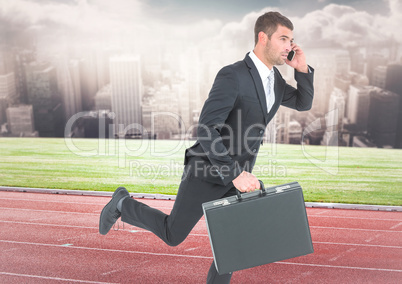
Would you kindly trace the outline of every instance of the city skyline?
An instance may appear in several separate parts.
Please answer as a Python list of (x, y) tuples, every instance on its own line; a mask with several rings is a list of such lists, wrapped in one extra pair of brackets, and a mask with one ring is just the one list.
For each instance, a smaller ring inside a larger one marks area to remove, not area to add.
[[(234, 9), (225, 9), (230, 2), (223, 1), (215, 5), (208, 2), (196, 4), (178, 0), (172, 1), (91, 1), (80, 0), (72, 1), (39, 1), (17, 0), (12, 2), (0, 1), (1, 38), (4, 54), (13, 49), (32, 52), (33, 61), (47, 62), (57, 69), (59, 95), (64, 102), (65, 120), (81, 110), (96, 110), (96, 104), (108, 105), (107, 96), (112, 90), (109, 68), (111, 58), (116, 55), (127, 54), (140, 57), (142, 80), (136, 86), (141, 89), (143, 126), (153, 127), (162, 133), (158, 137), (171, 138), (183, 124), (189, 128), (194, 123), (212, 84), (215, 74), (224, 66), (242, 59), (253, 48), (254, 42), (253, 28), (256, 18), (265, 11), (276, 10), (288, 16), (294, 22), (294, 39), (305, 51), (308, 63), (316, 70), (315, 83), (316, 95), (312, 111), (315, 117), (299, 116), (293, 113), (278, 115), (273, 131), (280, 132), (273, 142), (286, 143), (302, 141), (294, 138), (308, 126), (306, 121), (322, 118), (331, 111), (331, 96), (342, 93), (344, 100), (338, 99), (337, 105), (342, 111), (340, 117), (356, 122), (357, 102), (355, 86), (362, 87), (371, 85), (380, 76), (379, 84), (385, 84), (387, 64), (401, 64), (402, 54), (402, 36), (397, 30), (402, 21), (402, 3), (395, 0), (382, 1), (383, 6), (374, 1), (328, 1), (324, 0), (307, 2), (303, 7), (296, 1), (271, 1), (271, 7), (265, 7), (265, 1), (240, 2)], [(171, 125), (159, 118), (160, 125), (151, 125), (152, 112), (164, 112), (173, 110), (180, 119), (172, 119)], [(285, 66), (278, 66), (283, 76), (289, 83), (294, 84), (293, 71)], [(339, 118), (339, 131), (343, 131), (344, 122)], [(9, 85), (10, 81), (8, 74), (2, 74)], [(102, 102), (94, 96), (102, 92)], [(16, 86), (17, 92), (21, 92), (22, 86)], [(349, 96), (353, 97), (352, 104), (347, 101)]]

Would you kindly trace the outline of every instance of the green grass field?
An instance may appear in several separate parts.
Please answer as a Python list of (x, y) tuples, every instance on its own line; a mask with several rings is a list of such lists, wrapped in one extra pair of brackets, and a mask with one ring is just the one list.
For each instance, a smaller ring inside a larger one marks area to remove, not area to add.
[[(113, 191), (119, 186), (125, 186), (130, 192), (176, 194), (183, 167), (184, 149), (194, 143), (193, 141), (153, 140), (120, 140), (77, 139), (71, 140), (48, 138), (0, 138), (0, 186), (7, 186), (69, 189)], [(298, 181), (303, 189), (306, 201), (391, 205), (402, 206), (402, 150), (365, 148), (343, 148), (318, 146), (282, 145), (264, 144), (261, 149), (253, 173), (268, 186)]]

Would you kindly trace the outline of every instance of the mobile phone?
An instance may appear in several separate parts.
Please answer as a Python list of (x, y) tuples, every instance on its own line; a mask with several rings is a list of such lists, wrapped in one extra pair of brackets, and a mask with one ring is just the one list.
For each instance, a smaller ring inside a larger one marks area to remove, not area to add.
[(288, 54), (287, 59), (290, 61), (292, 61), (295, 55), (295, 51), (293, 50), (291, 50)]

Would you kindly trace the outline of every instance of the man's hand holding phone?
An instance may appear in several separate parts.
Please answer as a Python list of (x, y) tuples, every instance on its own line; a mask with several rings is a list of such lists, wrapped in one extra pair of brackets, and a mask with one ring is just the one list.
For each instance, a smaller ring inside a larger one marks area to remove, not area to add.
[(289, 52), (288, 57), (286, 61), (286, 65), (287, 64), (295, 69), (299, 72), (308, 73), (308, 68), (305, 55), (303, 51), (297, 44), (293, 43), (291, 47), (293, 49)]

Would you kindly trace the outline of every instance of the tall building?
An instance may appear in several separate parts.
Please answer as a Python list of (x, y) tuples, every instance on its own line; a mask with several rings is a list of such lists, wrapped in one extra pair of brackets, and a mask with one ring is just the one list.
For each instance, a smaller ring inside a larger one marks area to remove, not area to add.
[(386, 89), (396, 94), (399, 98), (399, 104), (397, 118), (397, 125), (396, 136), (395, 147), (401, 149), (402, 149), (402, 64), (392, 64), (387, 66), (387, 72), (385, 86)]
[(122, 137), (133, 137), (142, 135), (142, 131), (141, 127), (142, 123), (142, 111), (141, 107), (142, 95), (142, 84), (140, 60), (139, 56), (127, 55), (123, 55), (110, 58), (110, 80), (112, 91), (112, 112), (115, 112), (114, 127), (115, 135)]
[(179, 138), (182, 133), (181, 130), (185, 131), (185, 125), (180, 124), (184, 122), (180, 114), (180, 106), (175, 92), (167, 84), (160, 84), (154, 89), (147, 90), (148, 94), (152, 92), (153, 96), (144, 102), (143, 111), (143, 124), (148, 133), (149, 137), (155, 137), (159, 139), (170, 139), (175, 137)]
[(26, 66), (27, 93), (28, 97), (28, 102), (33, 106), (33, 110), (35, 125), (35, 129), (39, 132), (39, 136), (44, 137), (62, 137), (64, 133), (63, 117), (64, 117), (61, 99), (58, 93), (57, 82), (57, 77), (55, 68), (45, 63), (32, 62)]
[(79, 67), (80, 81), (81, 89), (82, 109), (88, 111), (93, 110), (95, 103), (94, 98), (98, 90), (97, 71), (95, 61), (89, 54), (88, 56), (84, 58), (79, 61)]
[(178, 114), (182, 120), (183, 126), (186, 130), (190, 128), (192, 124), (192, 120), (191, 118), (192, 114), (192, 110), (190, 107), (190, 98), (188, 84), (184, 81), (182, 82), (176, 82), (172, 84), (172, 95), (177, 99), (178, 105)]
[(79, 62), (74, 60), (69, 61), (66, 56), (61, 56), (54, 60), (54, 65), (57, 66), (57, 77), (58, 91), (61, 97), (63, 103), (64, 111), (64, 121), (68, 121), (73, 115), (82, 111), (81, 92), (80, 79), (79, 66)]
[(370, 107), (368, 125), (368, 135), (374, 142), (378, 147), (383, 147), (388, 146), (395, 147), (396, 136), (397, 126), (397, 119), (399, 104), (399, 97), (395, 94), (391, 92), (381, 89), (377, 88), (370, 92)]
[[(203, 105), (208, 96), (208, 94), (214, 78), (221, 67), (217, 69), (217, 60), (207, 60), (203, 61), (198, 48), (190, 48), (183, 56), (184, 58), (182, 59), (185, 67), (183, 71), (185, 75), (185, 80), (187, 84), (186, 90), (188, 90), (189, 102), (189, 106), (190, 112), (191, 114), (193, 110), (201, 111)], [(209, 68), (206, 70), (203, 68)], [(190, 114), (190, 118), (193, 115)]]
[(8, 102), (13, 105), (20, 104), (24, 104), (27, 102), (26, 91), (26, 85), (24, 65), (34, 60), (35, 53), (31, 50), (7, 47), (0, 47), (0, 76), (9, 75), (7, 74), (13, 73), (14, 79), (14, 90), (12, 96), (9, 95)]
[(314, 97), (312, 111), (324, 113), (328, 111), (329, 100), (331, 93), (334, 88), (334, 79), (337, 72), (336, 67), (336, 59), (334, 50), (326, 49), (313, 49), (315, 50), (310, 50), (311, 56), (309, 56), (309, 65), (313, 66), (315, 70), (314, 79)]
[(358, 132), (366, 132), (367, 130), (368, 119), (370, 104), (370, 97), (369, 93), (373, 90), (373, 86), (365, 86), (351, 85), (349, 91), (347, 111), (347, 117), (350, 123), (355, 125), (355, 130)]
[(335, 110), (337, 110), (338, 114), (336, 119), (336, 116), (330, 116), (330, 118), (327, 124), (331, 126), (336, 126), (339, 131), (343, 131), (343, 123), (345, 111), (345, 98), (346, 96), (344, 92), (339, 89), (335, 88), (331, 95), (329, 105), (329, 109), (330, 111)]
[(334, 52), (335, 60), (335, 73), (338, 74), (348, 74), (351, 70), (351, 61), (349, 52), (348, 52), (345, 50), (338, 50)]
[(334, 79), (334, 87), (339, 89), (343, 91), (344, 92), (348, 92), (350, 86), (352, 82), (351, 74), (345, 73), (347, 74), (337, 74)]
[(5, 123), (7, 122), (6, 114), (6, 110), (8, 106), (8, 100), (6, 99), (1, 99), (0, 97), (0, 126)]
[(15, 77), (13, 72), (9, 72), (11, 73), (0, 75), (0, 99), (6, 99), (11, 102), (16, 95), (16, 90)]
[[(287, 108), (280, 108), (279, 110), (272, 121), (273, 126), (274, 128), (269, 129), (274, 131), (274, 133), (266, 134), (269, 135), (274, 136), (274, 140), (270, 143), (289, 144), (289, 130), (290, 116), (291, 110)], [(268, 132), (268, 128), (267, 131), (265, 132)]]
[(387, 65), (388, 61), (384, 56), (379, 54), (373, 53), (369, 53), (367, 56), (367, 63), (366, 74), (368, 78), (371, 85), (374, 85), (373, 81), (373, 77), (374, 69), (378, 66), (383, 66)]
[(85, 50), (79, 62), (79, 72), (81, 88), (82, 108), (88, 111), (95, 109), (95, 96), (99, 90), (103, 88), (106, 85), (110, 83), (110, 60), (111, 56), (117, 52), (113, 50), (99, 50), (92, 46), (88, 46)]
[[(5, 123), (6, 123), (7, 119), (6, 118), (6, 110), (9, 105), (15, 101), (16, 97), (16, 90), (15, 77), (13, 72), (2, 75), (0, 75), (0, 126)], [(7, 71), (7, 70), (4, 65), (2, 71)]]
[(378, 66), (376, 67), (375, 67), (372, 74), (372, 78), (371, 83), (372, 85), (380, 88), (383, 89), (385, 88), (386, 77), (387, 71), (387, 67), (385, 66)]
[(364, 74), (365, 68), (365, 64), (364, 55), (357, 49), (353, 47), (350, 47), (348, 51), (349, 51), (351, 63), (351, 71), (354, 72), (361, 74)]
[(5, 75), (14, 71), (13, 66), (12, 57), (12, 53), (9, 51), (8, 51), (6, 47), (1, 48), (0, 46), (0, 75)]
[(25, 66), (31, 62), (35, 61), (35, 57), (36, 55), (34, 50), (25, 50), (27, 49), (22, 50), (16, 49), (14, 55), (14, 69), (16, 81), (16, 85), (17, 99), (14, 103), (19, 104), (28, 104), (27, 93), (26, 74), (25, 70)]
[(97, 89), (99, 90), (109, 83), (110, 82), (109, 71), (109, 58), (112, 56), (106, 51), (102, 51), (98, 50), (95, 52), (96, 56), (96, 60), (97, 80), (97, 85), (98, 83)]
[(354, 73), (356, 72), (351, 72), (350, 74), (352, 82), (351, 80), (351, 82), (353, 85), (368, 86), (369, 84), (369, 80), (367, 76), (362, 74)]
[(153, 133), (152, 130), (152, 117), (154, 102), (155, 104), (154, 98), (149, 98), (143, 102), (142, 110), (143, 116), (142, 120), (143, 124), (143, 126), (146, 131), (143, 136), (145, 138), (155, 138), (157, 137), (157, 133)]
[(335, 88), (331, 95), (329, 103), (329, 111), (326, 117), (327, 128), (322, 141), (322, 145), (334, 146), (338, 146), (341, 141), (341, 136), (343, 129), (343, 124), (345, 109), (345, 97), (344, 92), (337, 88)]
[(12, 53), (5, 47), (0, 47), (0, 125), (6, 122), (6, 109), (9, 104), (14, 102), (16, 95), (16, 86), (13, 66), (12, 57)]
[(34, 127), (33, 108), (31, 105), (19, 105), (21, 106), (9, 107), (7, 110), (7, 118), (9, 130), (13, 136), (36, 136)]

